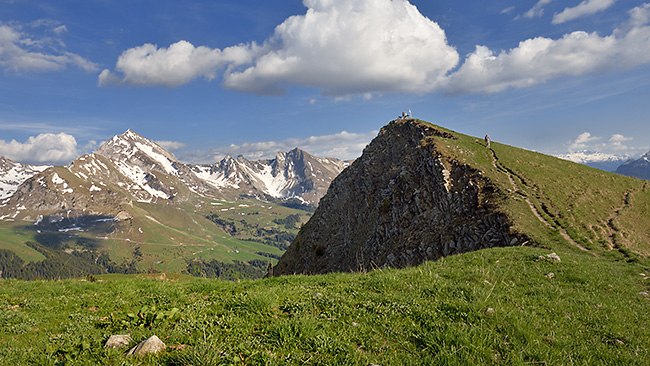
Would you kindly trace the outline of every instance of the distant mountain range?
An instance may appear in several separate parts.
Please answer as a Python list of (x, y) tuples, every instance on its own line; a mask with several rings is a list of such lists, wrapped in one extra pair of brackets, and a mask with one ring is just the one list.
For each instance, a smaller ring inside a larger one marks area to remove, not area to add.
[(650, 151), (636, 160), (630, 160), (619, 166), (615, 171), (615, 173), (630, 176), (648, 180), (650, 180)]
[(47, 164), (43, 166), (37, 166), (18, 163), (4, 157), (0, 157), (0, 200), (6, 199), (12, 195), (20, 184), (40, 172), (48, 168)]
[(572, 161), (578, 163), (606, 171), (613, 172), (622, 164), (633, 158), (629, 155), (622, 155), (608, 154), (600, 152), (588, 151), (580, 151), (578, 152), (556, 155), (559, 158)]
[(227, 278), (234, 273), (262, 276), (268, 261), (279, 257), (292, 241), (300, 226), (313, 211), (333, 180), (349, 163), (337, 159), (317, 157), (299, 149), (278, 153), (274, 159), (251, 161), (241, 157), (227, 157), (212, 165), (185, 164), (156, 143), (129, 130), (103, 143), (95, 152), (79, 157), (67, 166), (32, 166), (13, 162), (5, 157), (0, 162), (0, 260), (17, 255), (26, 262), (35, 262), (39, 270), (30, 272), (32, 277), (55, 278), (72, 275), (65, 264), (69, 255), (86, 256), (84, 264), (92, 265), (102, 255), (102, 271), (116, 272), (135, 271), (184, 271), (195, 275)]
[(650, 180), (650, 151), (636, 160), (631, 155), (619, 155), (607, 154), (599, 152), (581, 151), (573, 153), (557, 155), (558, 158), (568, 160), (606, 171), (642, 179)]
[(325, 194), (330, 183), (349, 163), (337, 159), (316, 157), (297, 148), (289, 152), (279, 152), (275, 159), (251, 161), (241, 157), (235, 158), (228, 156), (213, 165), (195, 165), (182, 163), (162, 147), (129, 129), (124, 134), (115, 136), (101, 145), (95, 152), (80, 157), (65, 167), (32, 166), (13, 162), (3, 157), (0, 164), (0, 218), (17, 218), (23, 210), (35, 211), (42, 215), (49, 215), (64, 210), (69, 215), (78, 215), (89, 212), (117, 217), (120, 211), (119, 205), (134, 200), (140, 202), (170, 202), (186, 200), (189, 193), (219, 199), (233, 199), (242, 195), (266, 199), (285, 201), (293, 200), (300, 204), (316, 206), (321, 197)]

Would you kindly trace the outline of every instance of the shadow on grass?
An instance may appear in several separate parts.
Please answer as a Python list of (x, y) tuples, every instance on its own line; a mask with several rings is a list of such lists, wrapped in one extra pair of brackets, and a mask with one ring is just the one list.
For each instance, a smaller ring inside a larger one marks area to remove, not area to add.
[[(111, 216), (99, 215), (85, 215), (74, 217), (64, 217), (60, 215), (52, 215), (43, 217), (34, 224), (30, 225), (17, 226), (16, 231), (24, 231), (37, 232), (34, 236), (34, 240), (43, 246), (50, 249), (64, 249), (70, 244), (75, 244), (87, 249), (97, 249), (100, 245), (100, 240), (95, 238), (113, 233), (118, 225), (117, 219)], [(79, 234), (86, 233), (91, 234), (88, 236)]]

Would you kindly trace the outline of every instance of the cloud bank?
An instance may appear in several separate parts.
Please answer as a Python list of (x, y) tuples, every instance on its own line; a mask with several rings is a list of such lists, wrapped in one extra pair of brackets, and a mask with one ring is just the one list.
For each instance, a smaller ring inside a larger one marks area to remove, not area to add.
[(274, 158), (279, 151), (287, 152), (297, 147), (319, 157), (331, 157), (343, 160), (350, 160), (358, 158), (367, 144), (377, 135), (378, 131), (360, 134), (343, 131), (335, 134), (322, 136), (313, 136), (306, 138), (291, 138), (280, 141), (249, 142), (238, 145), (233, 144), (208, 151), (194, 151), (181, 154), (178, 159), (192, 163), (203, 163), (208, 164), (217, 162), (227, 155), (236, 156), (242, 155), (250, 160), (268, 159)]
[(617, 153), (624, 152), (637, 153), (647, 148), (638, 148), (627, 145), (627, 142), (632, 141), (633, 137), (627, 137), (620, 134), (613, 134), (607, 139), (598, 136), (594, 136), (588, 132), (584, 132), (568, 142), (565, 145), (570, 153), (588, 150), (593, 151), (600, 151), (610, 153)]
[(565, 76), (575, 76), (627, 68), (650, 63), (650, 27), (648, 23), (650, 12), (649, 3), (630, 10), (630, 20), (620, 28), (615, 29), (611, 35), (602, 37), (596, 33), (578, 31), (567, 34), (557, 40), (541, 37), (521, 41), (518, 46), (508, 51), (502, 51), (497, 54), (484, 46), (476, 46), (476, 50), (468, 55), (462, 66), (448, 78), (447, 92), (458, 93), (496, 93), (511, 88), (523, 88), (543, 83), (549, 80)]
[(609, 138), (605, 138), (598, 136), (594, 136), (589, 132), (584, 132), (565, 143), (568, 151), (567, 153), (555, 155), (560, 158), (584, 164), (608, 162), (613, 162), (613, 166), (595, 166), (602, 169), (613, 170), (621, 163), (626, 160), (647, 152), (648, 147), (640, 147), (630, 146), (628, 143), (634, 139), (631, 137), (626, 137), (620, 134), (612, 134)]
[(197, 47), (186, 41), (180, 41), (165, 48), (159, 48), (152, 44), (147, 44), (127, 50), (119, 57), (115, 69), (124, 75), (121, 79), (106, 69), (100, 73), (98, 80), (99, 86), (107, 86), (113, 84), (127, 84), (141, 86), (150, 86), (155, 85), (171, 87), (176, 87), (187, 83), (196, 78), (203, 77), (210, 81), (217, 76), (217, 72), (226, 66), (233, 67), (252, 60), (256, 48), (255, 44), (231, 47), (221, 50), (201, 46)]
[(63, 165), (67, 164), (81, 155), (74, 136), (64, 133), (55, 134), (51, 133), (46, 133), (35, 136), (31, 136), (24, 142), (19, 142), (15, 140), (8, 141), (0, 140), (0, 154), (14, 161), (31, 164), (40, 164)]
[(304, 4), (308, 9), (305, 15), (292, 16), (276, 27), (274, 34), (260, 47), (254, 43), (235, 46), (222, 50), (197, 47), (186, 41), (180, 41), (164, 49), (148, 44), (127, 50), (118, 58), (116, 69), (123, 77), (119, 77), (108, 70), (103, 70), (98, 81), (100, 86), (118, 83), (143, 86), (148, 85), (179, 86), (199, 77), (211, 80), (223, 69), (223, 86), (230, 89), (258, 94), (282, 95), (287, 85), (321, 88), (325, 95), (340, 96), (373, 92), (426, 92), (440, 84), (448, 71), (457, 65), (459, 57), (454, 47), (448, 45), (444, 31), (435, 23), (422, 15), (415, 6), (404, 0), (363, 0), (355, 1), (333, 0), (304, 0)]
[[(68, 31), (66, 27), (50, 20), (39, 20), (25, 26), (16, 23), (8, 24), (0, 23), (0, 69), (17, 73), (30, 72), (41, 72), (60, 71), (70, 66), (77, 67), (87, 71), (98, 71), (98, 65), (77, 54), (64, 51), (65, 44), (57, 37)], [(30, 29), (44, 27), (54, 34), (54, 38), (46, 36), (36, 36), (28, 34), (24, 31), (25, 27)]]
[[(510, 50), (492, 50), (480, 44), (461, 62), (457, 49), (448, 43), (444, 30), (436, 23), (424, 16), (406, 0), (303, 0), (307, 10), (305, 14), (290, 17), (276, 27), (275, 31), (261, 46), (254, 43), (241, 44), (220, 50), (201, 46), (196, 47), (187, 41), (180, 41), (166, 48), (147, 44), (124, 51), (118, 58), (115, 72), (103, 69), (98, 79), (98, 85), (180, 86), (198, 78), (221, 81), (223, 88), (262, 95), (280, 95), (290, 86), (317, 88), (325, 95), (335, 97), (368, 96), (374, 93), (389, 93), (404, 92), (418, 94), (438, 92), (454, 94), (479, 93), (496, 93), (512, 88), (530, 87), (556, 78), (617, 70), (650, 63), (650, 11), (647, 3), (630, 10), (630, 20), (606, 36), (580, 31), (569, 33), (558, 39), (540, 37), (524, 40)], [(553, 18), (561, 22), (601, 11), (612, 5), (615, 0), (586, 0), (578, 6), (566, 9)], [(538, 17), (550, 0), (540, 0), (527, 14)]]
[(178, 151), (179, 150), (183, 149), (187, 146), (185, 143), (173, 141), (168, 141), (163, 140), (159, 141), (155, 141), (155, 142), (166, 150), (170, 152)]

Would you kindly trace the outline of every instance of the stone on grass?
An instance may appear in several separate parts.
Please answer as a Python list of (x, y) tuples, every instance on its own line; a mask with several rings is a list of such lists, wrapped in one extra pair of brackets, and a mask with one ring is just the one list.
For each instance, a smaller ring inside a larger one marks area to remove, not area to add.
[(126, 347), (132, 342), (132, 338), (128, 334), (126, 335), (111, 335), (104, 345), (104, 348), (114, 348), (112, 349)]
[(539, 255), (538, 260), (547, 260), (559, 263), (561, 263), (561, 259), (555, 252), (548, 254), (545, 256), (540, 256)]
[(137, 345), (129, 350), (126, 355), (128, 356), (135, 355), (143, 355), (153, 353), (157, 353), (162, 350), (166, 348), (166, 346), (155, 334), (149, 338), (141, 342)]

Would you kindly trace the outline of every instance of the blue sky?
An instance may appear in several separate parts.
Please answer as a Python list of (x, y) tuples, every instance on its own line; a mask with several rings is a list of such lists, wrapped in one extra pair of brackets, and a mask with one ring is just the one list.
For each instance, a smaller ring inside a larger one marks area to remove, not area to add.
[(561, 154), (586, 150), (610, 154), (638, 156), (650, 149), (650, 3), (626, 0), (439, 1), (423, 0), (286, 0), (275, 2), (258, 0), (158, 1), (67, 0), (0, 0), (0, 154), (20, 162), (66, 164), (81, 154), (94, 150), (101, 142), (130, 128), (166, 147), (182, 161), (212, 163), (227, 153), (257, 159), (298, 147), (320, 156), (354, 159), (384, 124), (410, 108), (414, 116), (475, 137), (489, 133), (493, 140), (549, 154)]

